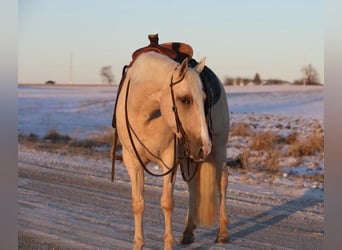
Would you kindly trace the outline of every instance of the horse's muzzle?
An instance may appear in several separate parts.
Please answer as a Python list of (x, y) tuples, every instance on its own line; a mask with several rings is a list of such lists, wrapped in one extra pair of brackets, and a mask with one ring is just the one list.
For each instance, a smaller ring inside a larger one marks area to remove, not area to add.
[(212, 146), (211, 143), (210, 144), (203, 146), (199, 149), (195, 155), (194, 154), (190, 154), (190, 158), (191, 158), (196, 162), (203, 162), (208, 155), (210, 154)]

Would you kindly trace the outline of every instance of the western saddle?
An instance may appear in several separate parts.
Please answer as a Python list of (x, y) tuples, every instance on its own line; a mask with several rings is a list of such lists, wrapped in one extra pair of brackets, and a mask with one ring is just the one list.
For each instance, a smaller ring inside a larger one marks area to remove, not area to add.
[(193, 55), (193, 50), (191, 46), (185, 43), (175, 42), (171, 42), (160, 44), (159, 45), (159, 41), (158, 34), (150, 34), (152, 35), (148, 35), (148, 36), (150, 43), (148, 46), (140, 48), (133, 52), (132, 57), (133, 61), (141, 54), (146, 52), (153, 51), (163, 54), (178, 62), (182, 62), (185, 58), (187, 58), (191, 59)]

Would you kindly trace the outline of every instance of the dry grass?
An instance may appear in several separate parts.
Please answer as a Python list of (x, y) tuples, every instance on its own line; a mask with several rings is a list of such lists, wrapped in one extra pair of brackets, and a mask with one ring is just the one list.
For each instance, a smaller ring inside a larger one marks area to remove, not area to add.
[(62, 135), (58, 133), (56, 129), (51, 129), (46, 136), (44, 136), (43, 140), (48, 140), (52, 142), (53, 143), (61, 144), (65, 144), (69, 143), (70, 140), (71, 142), (71, 137), (67, 135)]
[(270, 150), (267, 154), (266, 159), (264, 162), (264, 168), (272, 173), (279, 173), (281, 169), (279, 165), (280, 161), (281, 154), (279, 150)]
[(273, 132), (269, 131), (265, 131), (267, 132), (262, 132), (256, 133), (251, 136), (251, 142), (250, 149), (260, 151), (266, 151), (271, 150), (275, 148), (276, 144), (278, 144), (281, 140), (280, 136), (279, 136)]
[(313, 134), (306, 139), (304, 140), (300, 140), (296, 141), (290, 145), (289, 144), (289, 149), (288, 151), (287, 156), (298, 157), (308, 156), (323, 152), (324, 148), (324, 136), (321, 134)]
[(230, 130), (230, 135), (233, 136), (241, 136), (243, 137), (250, 136), (251, 133), (249, 125), (245, 123), (237, 122), (232, 124)]
[[(280, 162), (282, 157), (292, 157), (298, 160), (293, 163), (293, 167), (303, 164), (304, 157), (320, 154), (324, 151), (324, 137), (322, 133), (314, 133), (305, 139), (300, 139), (296, 130), (284, 138), (272, 131), (266, 131), (252, 132), (248, 123), (233, 123), (230, 132), (231, 136), (245, 137), (237, 139), (243, 141), (241, 144), (237, 143), (237, 148), (241, 150), (239, 155), (234, 158), (227, 160), (227, 165), (231, 168), (243, 173), (251, 172), (258, 173), (266, 172), (270, 174), (278, 174), (282, 171)], [(56, 129), (51, 129), (47, 135), (42, 139), (32, 133), (28, 135), (19, 134), (18, 141), (32, 147), (42, 150), (51, 150), (51, 152), (61, 152), (71, 156), (79, 154), (84, 154), (90, 157), (109, 157), (110, 147), (112, 143), (114, 132), (113, 128), (105, 128), (101, 131), (93, 134), (87, 138), (83, 139), (74, 139), (66, 135), (59, 134)], [(302, 178), (310, 179), (322, 182), (324, 178), (322, 174), (318, 174), (313, 177), (309, 175)]]
[[(272, 131), (262, 131), (260, 132), (256, 132), (250, 135), (249, 144), (246, 148), (241, 148), (242, 153), (235, 158), (237, 159), (232, 159), (228, 165), (234, 165), (232, 168), (243, 170), (255, 171), (266, 171), (274, 174), (282, 172), (281, 171), (280, 161), (281, 163), (281, 157), (293, 157), (298, 160), (293, 164), (296, 166), (302, 164), (304, 156), (311, 156), (324, 151), (324, 139), (322, 134), (313, 134), (304, 140), (298, 138), (298, 133), (295, 131), (291, 133), (287, 136), (283, 137)], [(250, 132), (247, 124), (241, 123), (236, 123), (233, 127), (232, 135), (245, 136)], [(283, 150), (286, 145), (287, 150)]]
[(297, 139), (298, 133), (295, 131), (291, 133), (287, 136), (286, 140), (286, 144), (293, 144), (297, 142), (298, 141)]
[(242, 170), (248, 170), (250, 167), (249, 160), (250, 156), (250, 152), (248, 150), (244, 150), (242, 153), (235, 158), (230, 158), (227, 160), (227, 164), (230, 168)]
[(88, 139), (94, 141), (101, 143), (108, 144), (112, 144), (113, 140), (114, 133), (114, 129), (110, 128), (104, 128), (102, 131), (95, 133), (91, 135), (90, 135)]
[(19, 133), (18, 136), (18, 142), (22, 143), (26, 142), (25, 143), (31, 142), (32, 143), (39, 141), (39, 139), (38, 135), (34, 134), (35, 133), (31, 133), (28, 135), (24, 135), (26, 134)]
[(72, 146), (89, 148), (96, 147), (103, 145), (111, 145), (113, 141), (113, 129), (109, 128), (106, 128), (101, 131), (93, 134), (88, 137), (89, 138), (81, 139), (77, 139), (73, 140), (70, 144)]
[(320, 174), (316, 174), (314, 175), (303, 175), (303, 179), (304, 178), (311, 181), (320, 183), (324, 183), (324, 175)]
[(250, 167), (249, 159), (251, 155), (249, 151), (250, 150), (244, 150), (240, 156), (238, 157), (240, 157), (243, 169), (250, 169), (251, 165)]
[(47, 135), (41, 138), (34, 134), (24, 135), (26, 134), (18, 134), (18, 142), (26, 147), (32, 148), (36, 150), (43, 151), (65, 155), (72, 157), (79, 155), (83, 155), (87, 157), (91, 157), (92, 159), (109, 158), (110, 156), (109, 152), (110, 152), (111, 139), (111, 135), (104, 131), (96, 135), (92, 135), (91, 138), (81, 139), (74, 139), (66, 135), (62, 135), (58, 133), (55, 129), (51, 129)]

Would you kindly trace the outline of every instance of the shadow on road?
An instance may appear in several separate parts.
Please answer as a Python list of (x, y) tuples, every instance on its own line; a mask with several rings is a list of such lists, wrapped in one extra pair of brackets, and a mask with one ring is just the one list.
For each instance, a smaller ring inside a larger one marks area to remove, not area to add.
[[(231, 234), (231, 241), (246, 237), (251, 234), (255, 233), (268, 227), (271, 227), (289, 217), (297, 212), (301, 212), (305, 211), (309, 208), (319, 204), (323, 204), (323, 200), (318, 198), (314, 197), (314, 192), (318, 190), (308, 190), (305, 194), (293, 200), (288, 201), (280, 205), (273, 207), (268, 210), (250, 218), (244, 219), (229, 225), (231, 231), (235, 231), (235, 232)], [(236, 228), (243, 228), (237, 231)], [(315, 213), (315, 209), (310, 212)]]
[[(322, 211), (319, 208), (324, 202), (322, 197), (317, 197), (318, 190), (309, 190), (301, 196), (292, 200), (287, 201), (279, 205), (273, 207), (261, 213), (251, 217), (240, 218), (244, 216), (236, 212), (233, 215), (237, 214), (233, 223), (229, 224), (229, 231), (231, 232), (229, 244), (216, 244), (214, 243), (217, 233), (217, 229), (199, 233), (200, 232), (195, 233), (195, 242), (190, 245), (183, 245), (177, 244), (174, 249), (189, 249), (193, 250), (212, 249), (250, 249), (254, 249), (252, 245), (256, 243), (254, 239), (249, 243), (245, 241), (248, 237), (263, 230), (264, 229), (272, 227), (279, 227), (287, 230), (288, 224), (284, 223), (281, 226), (281, 222), (298, 212), (309, 212), (312, 214), (322, 215)], [(306, 229), (311, 231), (311, 228), (303, 226), (304, 225), (294, 223), (292, 230), (296, 231), (296, 234), (306, 234)], [(270, 247), (273, 244), (267, 240), (273, 241), (267, 237), (265, 237), (255, 236), (261, 241), (259, 242), (262, 246), (264, 244)], [(318, 225), (313, 231), (319, 230), (320, 226)], [(323, 234), (323, 228), (322, 230), (316, 233)], [(281, 231), (274, 230), (279, 233), (281, 233)], [(284, 235), (284, 239), (289, 236)], [(318, 209), (314, 207), (318, 205)], [(300, 239), (302, 240), (306, 238), (305, 237)], [(283, 243), (279, 242), (280, 246)]]

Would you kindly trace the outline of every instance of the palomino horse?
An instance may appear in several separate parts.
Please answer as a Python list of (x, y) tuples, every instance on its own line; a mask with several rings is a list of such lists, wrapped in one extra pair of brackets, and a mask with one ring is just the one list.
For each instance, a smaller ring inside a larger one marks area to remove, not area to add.
[(219, 227), (217, 242), (228, 242), (229, 238), (227, 227), (228, 220), (226, 214), (225, 199), (228, 175), (225, 167), (226, 157), (226, 146), (229, 125), (228, 108), (225, 92), (220, 82), (219, 87), (220, 95), (217, 102), (211, 107), (211, 130), (208, 130), (208, 118), (205, 109), (206, 94), (199, 74), (207, 68), (202, 60), (193, 67), (189, 67), (188, 58), (179, 64), (167, 56), (154, 52), (147, 52), (138, 56), (125, 71), (117, 101), (115, 110), (117, 134), (122, 145), (122, 156), (131, 180), (132, 192), (132, 204), (134, 215), (135, 230), (134, 235), (134, 249), (140, 249), (144, 246), (143, 223), (144, 201), (144, 171), (149, 171), (145, 166), (150, 162), (154, 162), (163, 168), (163, 190), (161, 198), (161, 205), (165, 220), (164, 249), (172, 249), (174, 241), (172, 229), (172, 214), (174, 205), (173, 192), (177, 165), (182, 161), (182, 166), (188, 165), (187, 171), (183, 171), (183, 177), (188, 180), (189, 194), (189, 208), (181, 243), (186, 244), (193, 242), (194, 238), (193, 232), (197, 225), (214, 225), (216, 220), (216, 192), (219, 192)]

